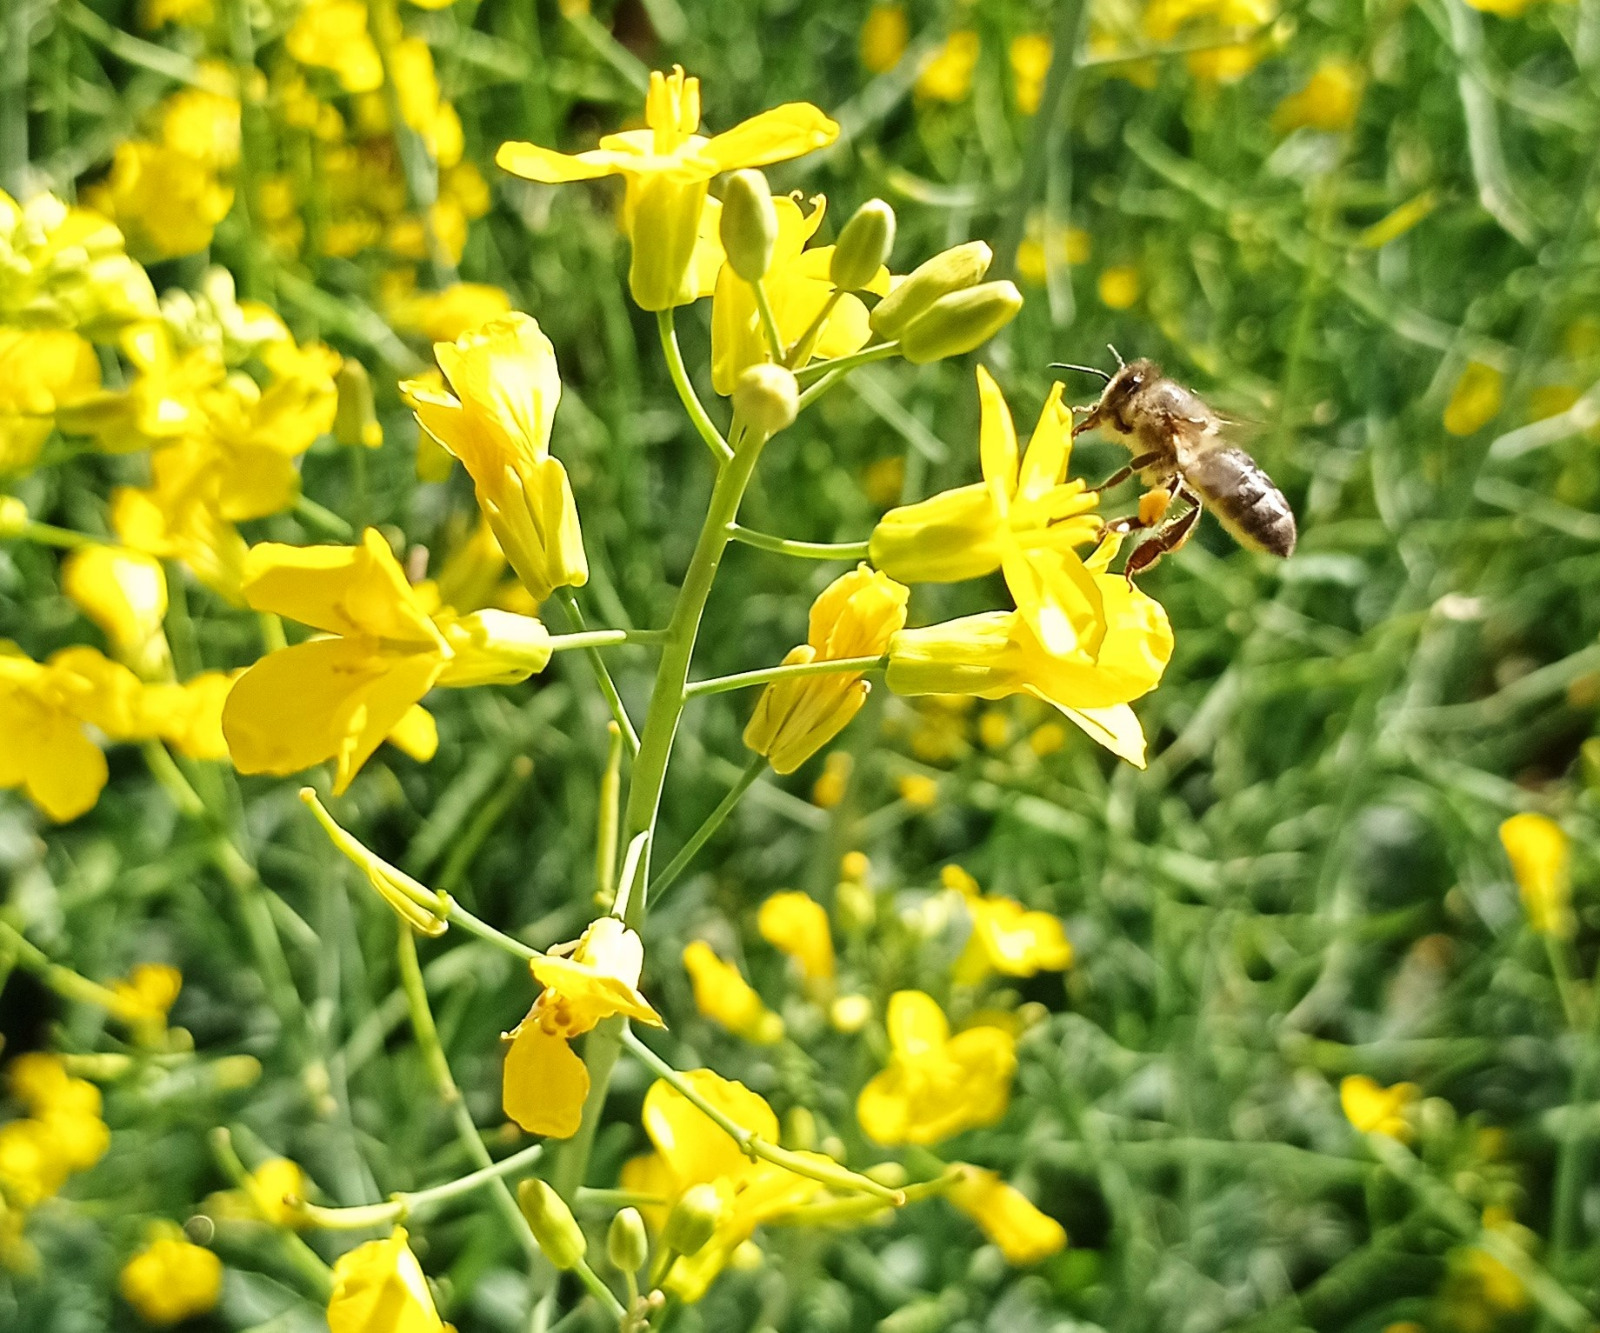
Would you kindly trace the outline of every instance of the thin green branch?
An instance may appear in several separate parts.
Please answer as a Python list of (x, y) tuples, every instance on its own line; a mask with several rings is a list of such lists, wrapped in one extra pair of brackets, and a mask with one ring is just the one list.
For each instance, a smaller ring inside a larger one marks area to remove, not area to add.
[(698, 397), (687, 372), (676, 336), (674, 312), (671, 308), (657, 312), (658, 331), (670, 376), (682, 404), (699, 434), (720, 464), (728, 462), (733, 456), (733, 451), (710, 418)]
[(727, 794), (650, 886), (649, 899), (655, 902), (683, 873), (696, 855), (727, 818), (747, 790), (766, 771), (767, 761), (765, 755), (757, 755), (752, 758)]
[(784, 342), (773, 312), (764, 281), (759, 279), (751, 285), (753, 291), (761, 325), (766, 339), (771, 357), (780, 364), (788, 365), (788, 348)]
[(826, 659), (812, 662), (781, 665), (698, 681), (685, 686), (684, 693), (686, 699), (785, 680), (818, 675), (845, 673), (862, 673), (886, 668), (889, 659), (885, 656)]
[[(830, 376), (846, 372), (859, 366), (886, 359), (899, 353), (899, 341), (875, 344), (851, 355), (814, 362), (795, 371), (798, 378)], [(805, 402), (804, 394), (801, 403)]]
[(859, 560), (868, 558), (869, 542), (827, 543), (801, 541), (782, 538), (746, 528), (735, 523), (730, 525), (729, 534), (734, 541), (770, 552), (806, 559), (825, 560)]
[(301, 1201), (296, 1202), (295, 1213), (314, 1225), (328, 1229), (357, 1229), (399, 1223), (421, 1210), (476, 1191), (536, 1163), (543, 1154), (544, 1143), (536, 1143), (487, 1166), (450, 1181), (420, 1190), (394, 1193), (384, 1203), (338, 1207), (324, 1207)]
[[(630, 756), (638, 754), (639, 738), (611, 675), (598, 651), (600, 643), (635, 642), (659, 642), (664, 635), (661, 631), (592, 631), (595, 635), (622, 635), (621, 639), (597, 640), (591, 643), (571, 643), (567, 646), (581, 646), (587, 648), (587, 655), (598, 686), (627, 745)], [(584, 619), (574, 590), (569, 587), (560, 590), (558, 600), (572, 623), (578, 627), (579, 633), (561, 638), (576, 640), (583, 639)]]

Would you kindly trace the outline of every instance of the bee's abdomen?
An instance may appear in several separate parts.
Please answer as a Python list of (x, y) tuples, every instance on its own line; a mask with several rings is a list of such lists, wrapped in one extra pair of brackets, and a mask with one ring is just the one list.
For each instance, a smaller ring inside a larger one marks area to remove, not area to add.
[(1186, 477), (1231, 536), (1243, 547), (1285, 558), (1295, 549), (1297, 531), (1293, 513), (1284, 495), (1248, 454), (1236, 448), (1220, 447), (1195, 460), (1186, 471)]

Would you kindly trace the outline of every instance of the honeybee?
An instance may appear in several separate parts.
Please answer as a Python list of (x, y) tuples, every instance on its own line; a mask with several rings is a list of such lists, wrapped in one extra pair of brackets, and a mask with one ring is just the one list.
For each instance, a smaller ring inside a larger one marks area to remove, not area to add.
[[(1130, 578), (1153, 567), (1162, 556), (1180, 548), (1193, 533), (1203, 508), (1209, 507), (1226, 531), (1244, 548), (1287, 558), (1295, 549), (1297, 534), (1295, 518), (1286, 498), (1251, 455), (1224, 437), (1225, 422), (1193, 391), (1164, 375), (1159, 365), (1145, 358), (1126, 363), (1111, 347), (1120, 367), (1115, 375), (1091, 366), (1057, 363), (1052, 366), (1097, 375), (1107, 383), (1097, 403), (1072, 410), (1087, 414), (1073, 426), (1073, 437), (1096, 427), (1108, 428), (1134, 456), (1099, 488), (1105, 491), (1137, 473), (1149, 492), (1137, 518), (1124, 521), (1124, 531), (1143, 530), (1150, 534), (1130, 553), (1123, 571)], [(1178, 517), (1167, 516), (1175, 499), (1188, 506)]]

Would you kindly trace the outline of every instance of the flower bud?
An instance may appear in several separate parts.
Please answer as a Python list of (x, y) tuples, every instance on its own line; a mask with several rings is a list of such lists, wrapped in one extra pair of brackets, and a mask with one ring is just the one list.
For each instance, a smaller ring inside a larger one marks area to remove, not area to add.
[(347, 357), (342, 362), (336, 378), (337, 402), (333, 433), (338, 443), (375, 449), (383, 444), (383, 432), (377, 418), (371, 380), (364, 366), (360, 361)]
[(975, 286), (943, 296), (909, 325), (901, 336), (901, 355), (914, 364), (922, 364), (966, 353), (980, 346), (1014, 318), (1022, 306), (1022, 295), (1011, 281), (999, 281)]
[(741, 374), (733, 392), (732, 399), (735, 412), (765, 439), (791, 425), (797, 416), (799, 391), (795, 377), (789, 370), (772, 363), (761, 363), (749, 367)]
[(830, 281), (840, 291), (855, 291), (866, 287), (888, 259), (895, 237), (896, 219), (892, 208), (882, 200), (874, 199), (861, 206), (841, 231), (830, 261)]
[(692, 1186), (681, 1195), (669, 1214), (662, 1233), (663, 1244), (685, 1257), (698, 1253), (712, 1237), (723, 1213), (722, 1200), (715, 1187), (707, 1182)]
[(738, 276), (751, 283), (759, 282), (766, 274), (771, 263), (778, 230), (777, 215), (766, 178), (759, 170), (747, 169), (731, 173), (723, 198), (720, 225), (720, 236), (729, 265)]
[(0, 496), (0, 538), (10, 538), (18, 536), (25, 530), (30, 520), (29, 512), (25, 503), (15, 496)]
[(448, 896), (430, 890), (398, 868), (378, 857), (334, 821), (311, 787), (301, 788), (300, 795), (337, 849), (360, 868), (373, 888), (407, 925), (417, 932), (432, 937), (441, 935), (447, 930)]
[(648, 1255), (648, 1240), (642, 1216), (636, 1208), (628, 1207), (616, 1213), (610, 1225), (607, 1236), (607, 1251), (610, 1262), (618, 1270), (625, 1273), (636, 1273), (644, 1263)]
[(992, 262), (992, 251), (985, 241), (973, 241), (942, 252), (919, 266), (876, 306), (869, 319), (870, 328), (880, 339), (891, 340), (898, 338), (910, 323), (942, 297), (972, 286), (980, 281)]
[(584, 1259), (587, 1246), (585, 1236), (565, 1202), (552, 1186), (538, 1177), (529, 1177), (519, 1184), (517, 1195), (519, 1206), (546, 1258), (559, 1270), (572, 1270)]
[(516, 684), (543, 670), (552, 654), (551, 638), (543, 623), (534, 617), (487, 607), (464, 617), (437, 616), (435, 621), (455, 654), (439, 677), (440, 685)]

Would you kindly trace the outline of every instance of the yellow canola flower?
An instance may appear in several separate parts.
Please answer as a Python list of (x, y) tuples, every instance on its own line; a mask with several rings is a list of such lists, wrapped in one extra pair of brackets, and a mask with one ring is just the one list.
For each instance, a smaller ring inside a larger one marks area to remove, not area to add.
[(969, 95), (981, 47), (978, 33), (971, 29), (960, 29), (951, 33), (944, 43), (921, 70), (914, 86), (915, 95), (920, 100), (952, 103), (962, 101)]
[(326, 635), (267, 654), (234, 683), (223, 711), (223, 728), (234, 763), (241, 772), (286, 775), (330, 759), (336, 763), (334, 793), (340, 795), (383, 739), (402, 725), (431, 687), (516, 682), (545, 667), (551, 652), (549, 635), (537, 619), (487, 610), (462, 618), (442, 609), (433, 616), (419, 592), (411, 587), (383, 536), (369, 527), (356, 547), (320, 546), (298, 548), (268, 542), (251, 549), (245, 561), (243, 592), (248, 605), (308, 624)]
[(835, 976), (836, 962), (829, 921), (825, 909), (805, 892), (790, 890), (773, 894), (763, 902), (758, 913), (758, 931), (767, 942), (793, 960), (799, 967), (802, 977), (809, 983), (831, 984)]
[(128, 1261), (119, 1275), (119, 1291), (145, 1322), (165, 1327), (214, 1309), (220, 1295), (223, 1272), (222, 1262), (212, 1251), (188, 1242), (174, 1226), (170, 1233), (164, 1228)]
[(507, 1115), (530, 1132), (564, 1139), (577, 1131), (590, 1081), (583, 1060), (569, 1047), (571, 1039), (593, 1029), (601, 1020), (619, 1015), (661, 1027), (662, 1020), (638, 989), (644, 950), (638, 934), (610, 915), (593, 921), (579, 940), (530, 960), (530, 971), (543, 988), (528, 1014), (511, 1034), (504, 1070), (503, 1106)]
[[(1093, 657), (1081, 648), (1065, 655), (1050, 654), (1019, 613), (986, 612), (922, 628), (902, 630), (890, 641), (887, 681), (890, 690), (902, 695), (965, 694), (992, 700), (1023, 692), (1054, 706), (1100, 744), (1137, 766), (1143, 766), (1145, 745), (1141, 726), (1127, 703), (1155, 688), (1170, 658), (1174, 640), (1163, 608), (1123, 578), (1095, 571), (1105, 615), (1105, 636)], [(1097, 557), (1090, 566), (1101, 566), (1104, 557)]]
[(1059, 381), (1044, 405), (1025, 454), (1021, 454), (1010, 410), (992, 376), (981, 365), (977, 371), (981, 416), (979, 445), (984, 481), (941, 493), (925, 501), (891, 510), (876, 526), (869, 542), (870, 559), (890, 577), (907, 582), (949, 582), (981, 577), (1000, 569), (1025, 621), (1050, 653), (1096, 652), (1105, 627), (1102, 586), (1072, 548), (1099, 539), (1104, 526), (1094, 513), (1099, 497), (1080, 479), (1068, 480), (1073, 422)]
[(1019, 246), (1016, 263), (1018, 275), (1021, 279), (1034, 285), (1045, 285), (1051, 262), (1061, 267), (1081, 266), (1089, 260), (1092, 252), (1092, 239), (1086, 230), (1048, 222), (1041, 214), (1029, 216), (1023, 239)]
[(152, 486), (145, 488), (119, 487), (111, 496), (112, 527), (125, 546), (157, 557), (178, 560), (185, 564), (200, 582), (236, 606), (244, 601), (241, 588), (247, 544), (232, 523), (223, 515), (219, 497), (219, 481), (210, 451), (185, 445), (159, 450), (151, 459)]
[[(772, 682), (765, 687), (742, 737), (747, 748), (766, 756), (776, 773), (791, 773), (835, 737), (859, 711), (870, 689), (859, 673), (835, 672)], [(783, 665), (880, 656), (905, 622), (909, 589), (863, 564), (835, 581), (817, 597), (810, 611), (808, 642), (787, 653)]]
[(951, 1037), (947, 1017), (931, 997), (920, 991), (901, 991), (891, 995), (886, 1022), (891, 1051), (888, 1066), (868, 1082), (857, 1099), (857, 1118), (868, 1137), (885, 1147), (906, 1144), (930, 1146), (964, 1130), (996, 1123), (1006, 1112), (1016, 1065), (1014, 1035), (996, 1026), (974, 1026)]
[(302, 1216), (298, 1206), (308, 1195), (308, 1179), (298, 1164), (289, 1159), (280, 1157), (266, 1160), (251, 1173), (246, 1182), (246, 1190), (250, 1199), (265, 1220), (275, 1225), (290, 1228), (300, 1225)]
[(55, 412), (92, 396), (100, 387), (100, 366), (92, 346), (77, 333), (63, 329), (24, 329), (0, 326), (0, 474), (26, 471), (32, 467), (53, 430)]
[(143, 963), (132, 969), (127, 978), (113, 981), (109, 987), (117, 997), (120, 1005), (118, 1016), (126, 1021), (164, 1023), (182, 988), (182, 975), (178, 969), (167, 964)]
[(68, 1074), (61, 1058), (53, 1053), (33, 1052), (16, 1057), (8, 1068), (7, 1081), (12, 1096), (27, 1110), (29, 1116), (0, 1125), (0, 1193), (18, 1209), (27, 1209), (56, 1193), (72, 1173), (93, 1167), (109, 1146), (109, 1130), (101, 1118), (101, 1094), (93, 1084)]
[(700, 133), (700, 83), (676, 66), (671, 74), (652, 72), (646, 105), (646, 128), (602, 136), (598, 148), (570, 156), (529, 143), (507, 142), (496, 155), (497, 164), (513, 174), (549, 185), (621, 174), (626, 184), (621, 223), (633, 249), (628, 282), (635, 301), (645, 310), (665, 310), (693, 299), (696, 293), (685, 285), (703, 222), (709, 182), (719, 173), (785, 161), (831, 144), (838, 137), (838, 125), (809, 103), (791, 103), (763, 112), (728, 131), (709, 138)]
[(1407, 1113), (1420, 1096), (1420, 1091), (1415, 1084), (1406, 1081), (1386, 1088), (1366, 1075), (1350, 1075), (1342, 1080), (1339, 1088), (1341, 1107), (1348, 1121), (1360, 1132), (1380, 1134), (1406, 1144), (1413, 1138), (1414, 1130)]
[(492, 320), (511, 313), (511, 298), (500, 288), (489, 284), (457, 282), (436, 292), (409, 292), (393, 297), (387, 305), (390, 320), (399, 330), (418, 333), (434, 342), (451, 342)]
[(85, 733), (82, 715), (90, 685), (80, 676), (8, 651), (0, 644), (0, 733), (7, 741), (0, 749), (0, 788), (21, 788), (50, 819), (64, 823), (92, 809), (109, 773), (102, 751)]
[(1103, 305), (1112, 310), (1124, 310), (1134, 305), (1142, 292), (1142, 282), (1137, 268), (1129, 265), (1120, 265), (1104, 269), (1097, 280), (1097, 293)]
[(581, 586), (589, 579), (577, 509), (565, 467), (549, 454), (549, 441), (561, 386), (553, 348), (532, 317), (514, 312), (460, 336), (455, 342), (435, 344), (435, 355), (453, 393), (441, 391), (421, 379), (404, 382), (400, 388), (427, 434), (462, 463), (472, 477), (478, 502), (507, 558), (536, 604), (545, 600), (556, 587)]
[[(1277, 0), (1151, 0), (1144, 12), (1144, 34), (1152, 43), (1167, 44), (1182, 36), (1224, 34), (1231, 30), (1262, 29), (1277, 16)], [(1272, 49), (1271, 35), (1263, 33), (1247, 40), (1193, 51), (1185, 59), (1195, 77), (1204, 82), (1223, 84), (1235, 82), (1246, 76)]]
[(1307, 128), (1327, 132), (1340, 132), (1348, 129), (1354, 124), (1359, 111), (1362, 88), (1362, 70), (1353, 62), (1337, 56), (1322, 60), (1304, 87), (1283, 99), (1273, 113), (1272, 126), (1275, 133), (1282, 135), (1299, 128)]
[(333, 1267), (333, 1290), (326, 1310), (329, 1333), (443, 1333), (444, 1328), (420, 1264), (409, 1247), (406, 1229), (397, 1226), (388, 1238), (366, 1242), (339, 1257)]
[(63, 591), (76, 606), (103, 631), (114, 655), (144, 677), (161, 675), (171, 660), (163, 628), (168, 602), (165, 576), (160, 562), (141, 552), (95, 544), (77, 549), (65, 560), (62, 572)]
[(871, 73), (880, 74), (892, 69), (903, 55), (909, 40), (909, 24), (904, 5), (897, 3), (875, 4), (863, 23), (859, 38), (859, 51), (863, 66)]
[(1504, 376), (1495, 367), (1479, 362), (1471, 362), (1465, 368), (1453, 389), (1443, 414), (1443, 423), (1447, 432), (1456, 436), (1466, 436), (1474, 434), (1498, 415), (1503, 402)]
[(148, 274), (126, 254), (124, 236), (109, 219), (93, 210), (69, 206), (52, 194), (40, 193), (23, 205), (0, 190), (0, 270), (7, 280), (0, 284), (0, 322), (27, 328), (80, 329), (91, 337), (108, 333), (130, 321), (155, 317), (157, 302)]
[(961, 1211), (970, 1217), (1011, 1264), (1021, 1266), (1035, 1264), (1064, 1249), (1068, 1242), (1067, 1233), (1059, 1222), (1040, 1211), (1024, 1194), (1002, 1180), (996, 1172), (958, 1163), (959, 1180), (946, 1192), (946, 1197)]
[[(746, 1156), (732, 1137), (666, 1081), (657, 1081), (646, 1094), (641, 1120), (656, 1152), (626, 1162), (621, 1175), (622, 1188), (666, 1198), (668, 1206), (649, 1209), (646, 1217), (659, 1229), (671, 1205), (692, 1187), (710, 1185), (721, 1203), (712, 1236), (697, 1253), (677, 1259), (665, 1280), (666, 1290), (685, 1301), (697, 1301), (738, 1251), (750, 1241), (756, 1227), (813, 1198), (822, 1188), (817, 1182), (764, 1159)], [(696, 1093), (742, 1128), (773, 1144), (779, 1141), (779, 1120), (765, 1100), (739, 1082), (724, 1079), (706, 1068), (683, 1074)], [(796, 1155), (837, 1169), (837, 1163), (821, 1154), (807, 1152)]]
[(1044, 33), (1024, 33), (1011, 40), (1008, 55), (1013, 75), (1017, 108), (1022, 115), (1032, 115), (1038, 110), (1052, 59), (1053, 45), (1050, 37)]
[(1029, 977), (1040, 971), (1060, 971), (1072, 963), (1072, 948), (1060, 919), (1050, 912), (1028, 910), (1013, 898), (984, 896), (974, 878), (959, 866), (947, 865), (940, 874), (944, 888), (960, 893), (972, 924), (971, 934), (955, 969), (953, 979), (959, 984), (976, 984), (995, 972), (1008, 976)]
[(1575, 923), (1571, 907), (1570, 844), (1566, 834), (1556, 822), (1538, 813), (1522, 813), (1511, 817), (1500, 825), (1499, 836), (1508, 857), (1530, 925), (1537, 932), (1557, 938), (1568, 938), (1574, 933)]
[(210, 246), (216, 225), (226, 217), (233, 203), (233, 186), (223, 183), (207, 163), (167, 144), (135, 139), (117, 145), (108, 178), (83, 192), (86, 201), (115, 219), (132, 250), (154, 261), (191, 254)]
[[(787, 348), (794, 345), (807, 331), (835, 292), (829, 275), (834, 246), (805, 247), (820, 227), (826, 211), (826, 199), (818, 195), (809, 214), (803, 213), (799, 201), (787, 196), (772, 198), (779, 226), (764, 283), (779, 335)], [(747, 367), (772, 359), (763, 333), (753, 287), (724, 262), (717, 275), (712, 310), (712, 381), (716, 393), (731, 395), (739, 377)], [(815, 357), (831, 358), (853, 354), (871, 338), (866, 306), (854, 295), (847, 293), (839, 296), (808, 354), (792, 368), (798, 369)], [(889, 294), (889, 271), (883, 266), (863, 289), (882, 296)]]
[(705, 940), (695, 940), (684, 948), (682, 960), (690, 978), (697, 1010), (732, 1033), (756, 1044), (769, 1045), (781, 1039), (785, 1028), (782, 1019), (767, 1007), (736, 966), (721, 959)]
[[(163, 101), (157, 111), (160, 123), (160, 140), (167, 148), (185, 155), (212, 171), (224, 170), (238, 164), (241, 148), (241, 105), (238, 99), (226, 92), (200, 88), (185, 88), (174, 93)], [(225, 66), (221, 68), (218, 83), (225, 88), (232, 81)], [(211, 61), (201, 67), (211, 73)]]
[(373, 92), (383, 85), (383, 65), (368, 28), (367, 6), (360, 0), (309, 0), (286, 35), (285, 44), (290, 55), (301, 64), (332, 69), (346, 93)]

